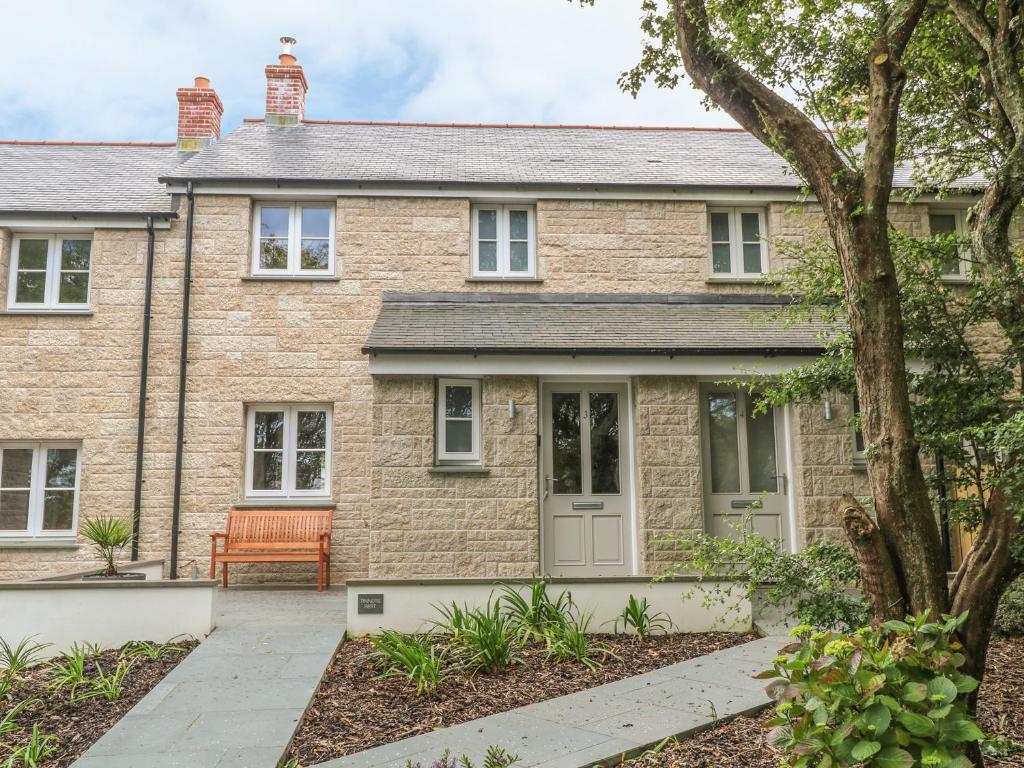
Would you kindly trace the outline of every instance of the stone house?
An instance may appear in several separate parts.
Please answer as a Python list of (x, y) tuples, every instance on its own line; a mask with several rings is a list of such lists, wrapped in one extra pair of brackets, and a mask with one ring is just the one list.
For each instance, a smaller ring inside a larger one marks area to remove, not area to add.
[[(867, 489), (863, 460), (844, 397), (755, 417), (743, 392), (720, 382), (755, 371), (778, 371), (820, 353), (822, 327), (785, 325), (775, 316), (779, 299), (762, 277), (785, 266), (779, 241), (806, 242), (822, 229), (821, 216), (784, 163), (741, 130), (706, 129), (374, 123), (305, 120), (307, 86), (301, 65), (286, 51), (267, 71), (267, 113), (220, 137), (221, 102), (206, 79), (179, 90), (178, 142), (171, 144), (0, 143), (0, 560), (0, 579), (80, 569), (93, 555), (76, 530), (88, 515), (139, 511), (136, 554), (166, 560), (172, 576), (209, 560), (209, 532), (222, 529), (229, 508), (269, 506), (333, 509), (335, 580), (521, 576), (624, 577), (655, 574), (667, 557), (663, 535), (705, 530), (724, 532), (762, 498), (751, 524), (793, 550), (834, 531), (829, 507), (837, 494)], [(922, 200), (894, 209), (894, 223), (913, 233), (960, 228), (966, 199)], [(253, 566), (245, 577), (308, 580), (308, 568)], [(962, 264), (950, 264), (950, 279), (962, 279)]]

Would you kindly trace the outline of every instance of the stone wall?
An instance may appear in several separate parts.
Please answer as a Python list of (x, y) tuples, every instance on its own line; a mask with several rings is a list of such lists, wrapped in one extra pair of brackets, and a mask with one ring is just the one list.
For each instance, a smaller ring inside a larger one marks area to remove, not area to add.
[[(484, 377), (481, 388), (482, 414), (482, 464), (487, 473), (438, 474), (434, 471), (434, 377), (425, 376), (377, 376), (374, 381), (372, 460), (373, 499), (370, 517), (370, 577), (476, 576), (481, 577), (534, 576), (539, 566), (539, 518), (537, 476), (537, 380), (529, 377)], [(509, 418), (507, 401), (516, 401), (516, 416)]]
[[(700, 202), (542, 200), (537, 203), (538, 282), (470, 281), (470, 200), (453, 198), (339, 197), (336, 210), (336, 280), (269, 280), (250, 277), (252, 204), (248, 197), (199, 195), (196, 209), (179, 563), (207, 564), (210, 531), (222, 529), (227, 509), (242, 501), (246, 405), (256, 403), (327, 403), (333, 407), (334, 577), (433, 575), (529, 575), (537, 566), (536, 380), (524, 378), (491, 379), (484, 384), (486, 477), (433, 475), (433, 386), (431, 378), (371, 378), (361, 347), (379, 309), (382, 291), (765, 292), (764, 285), (710, 282), (706, 206)], [(0, 320), (0, 439), (74, 439), (83, 441), (81, 515), (131, 509), (146, 243), (145, 230), (96, 230), (91, 316), (5, 315)], [(651, 543), (666, 531), (699, 530), (702, 518), (699, 429), (695, 380), (642, 376), (634, 382), (638, 489), (642, 567), (649, 570), (667, 556)], [(185, 222), (157, 233), (141, 547), (142, 557), (168, 557), (175, 453)], [(802, 540), (830, 531), (822, 507), (837, 488), (862, 487), (862, 475), (851, 474), (842, 440), (852, 441), (840, 418), (819, 424), (812, 409), (796, 418)], [(70, 549), (0, 549), (0, 578), (79, 568), (92, 554), (82, 544)], [(819, 208), (779, 202), (768, 206), (769, 237), (809, 244), (822, 227)], [(239, 568), (239, 579), (278, 577), (309, 581), (310, 567), (298, 566)], [(895, 209), (898, 226), (922, 234), (928, 214), (918, 207)], [(4, 290), (9, 270), (9, 233), (0, 230), (0, 282)], [(773, 243), (768, 261), (774, 270), (787, 264), (782, 251)], [(506, 416), (510, 397), (521, 407), (514, 421)]]

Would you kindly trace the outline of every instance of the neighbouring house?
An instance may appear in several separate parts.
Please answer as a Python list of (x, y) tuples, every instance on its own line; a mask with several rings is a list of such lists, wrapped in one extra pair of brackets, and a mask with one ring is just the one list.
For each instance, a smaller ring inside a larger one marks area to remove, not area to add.
[[(780, 300), (762, 277), (785, 266), (778, 241), (807, 242), (823, 230), (821, 215), (784, 162), (743, 131), (726, 129), (381, 123), (305, 119), (307, 83), (301, 67), (288, 51), (267, 68), (266, 114), (220, 137), (221, 101), (204, 77), (178, 92), (178, 140), (171, 144), (0, 142), (0, 546), (0, 579), (79, 569), (92, 556), (76, 529), (88, 515), (138, 511), (138, 556), (166, 558), (173, 575), (209, 562), (209, 532), (222, 529), (228, 509), (259, 506), (333, 509), (333, 579), (520, 576), (623, 577), (656, 574), (669, 556), (663, 534), (705, 530), (725, 533), (756, 499), (765, 499), (750, 523), (791, 549), (837, 532), (830, 508), (838, 493), (867, 491), (862, 446), (850, 423), (853, 404), (845, 398), (755, 415), (743, 391), (718, 382), (754, 371), (780, 371), (821, 352), (823, 328), (811, 323), (786, 326), (775, 314)], [(962, 229), (967, 196), (893, 207), (893, 224), (915, 235)], [(240, 578), (309, 580), (309, 566), (239, 566)], [(966, 279), (963, 264), (949, 264), (950, 280)]]

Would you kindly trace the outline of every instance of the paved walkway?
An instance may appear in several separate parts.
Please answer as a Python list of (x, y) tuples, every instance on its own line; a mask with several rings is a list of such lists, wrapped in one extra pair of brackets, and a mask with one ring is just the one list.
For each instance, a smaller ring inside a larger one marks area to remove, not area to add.
[(332, 657), (345, 634), (345, 590), (320, 594), (309, 590), (263, 590), (234, 588), (216, 593), (217, 629), (72, 766), (78, 768), (276, 768)]
[(465, 754), (479, 766), (488, 747), (495, 744), (521, 757), (515, 768), (580, 768), (641, 751), (669, 737), (681, 735), (710, 726), (715, 720), (758, 710), (768, 703), (763, 681), (753, 680), (751, 676), (766, 669), (789, 638), (773, 636), (584, 691), (414, 737), (320, 764), (316, 768), (404, 768), (407, 759), (428, 766), (447, 749), (457, 758)]

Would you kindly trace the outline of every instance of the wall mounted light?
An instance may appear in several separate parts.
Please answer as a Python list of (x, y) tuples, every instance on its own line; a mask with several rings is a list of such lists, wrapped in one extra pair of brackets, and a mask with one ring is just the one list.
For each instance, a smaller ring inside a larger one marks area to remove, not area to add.
[(824, 420), (828, 421), (832, 421), (832, 406), (830, 401), (827, 397), (823, 401), (823, 416)]
[(515, 401), (510, 399), (508, 402), (508, 414), (510, 419), (514, 418), (516, 414), (516, 405)]

